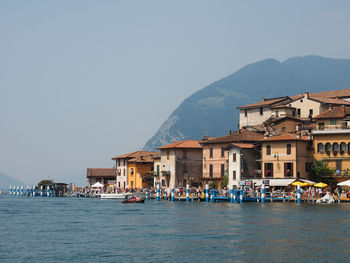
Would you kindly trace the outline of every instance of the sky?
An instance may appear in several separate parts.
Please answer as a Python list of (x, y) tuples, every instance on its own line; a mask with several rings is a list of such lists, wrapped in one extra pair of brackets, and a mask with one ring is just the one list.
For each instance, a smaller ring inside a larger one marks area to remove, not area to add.
[(57, 182), (72, 182), (82, 186), (86, 184), (86, 169), (93, 167), (114, 167), (113, 156), (139, 150), (184, 99), (196, 91), (234, 72), (243, 66), (267, 58), (273, 58), (282, 61), (294, 56), (317, 55), (336, 58), (349, 58), (350, 36), (350, 1), (260, 1), (244, 1), (224, 0), (216, 1), (196, 0), (152, 1), (84, 0), (36, 1), (0, 0), (0, 172), (28, 184), (36, 183), (45, 178), (53, 179)]

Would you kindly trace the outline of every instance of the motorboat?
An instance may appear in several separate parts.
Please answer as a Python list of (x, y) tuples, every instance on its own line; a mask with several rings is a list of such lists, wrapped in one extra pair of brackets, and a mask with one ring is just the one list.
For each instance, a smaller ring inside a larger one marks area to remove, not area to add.
[(129, 203), (144, 203), (145, 199), (138, 197), (133, 196), (129, 198), (128, 197), (124, 197), (126, 198), (120, 202), (126, 204)]
[(127, 196), (132, 194), (129, 193), (102, 193), (101, 195), (100, 193), (100, 198), (103, 199), (123, 199)]

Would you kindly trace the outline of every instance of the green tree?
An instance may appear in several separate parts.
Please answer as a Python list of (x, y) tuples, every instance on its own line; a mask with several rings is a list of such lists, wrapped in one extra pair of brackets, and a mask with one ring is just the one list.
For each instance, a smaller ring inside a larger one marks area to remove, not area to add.
[(328, 184), (331, 185), (335, 183), (335, 180), (333, 176), (331, 175), (333, 175), (335, 171), (333, 169), (329, 168), (328, 163), (324, 160), (318, 161), (316, 160), (313, 165), (310, 176), (311, 180), (318, 182), (323, 182)]
[(45, 179), (42, 180), (38, 183), (38, 187), (41, 187), (41, 185), (45, 186), (46, 185), (52, 185), (53, 184), (53, 180)]
[(228, 183), (228, 177), (226, 174), (223, 178), (223, 181), (221, 183), (221, 187), (222, 189), (226, 187), (227, 187)]

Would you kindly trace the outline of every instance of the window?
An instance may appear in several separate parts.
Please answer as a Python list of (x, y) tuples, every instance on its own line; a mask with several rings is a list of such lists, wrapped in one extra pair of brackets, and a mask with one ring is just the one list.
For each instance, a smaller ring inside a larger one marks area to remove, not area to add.
[(277, 118), (279, 115), (279, 111), (276, 111), (275, 114)]
[(318, 130), (324, 130), (324, 122), (320, 122), (319, 124), (318, 122)]
[(160, 172), (160, 165), (157, 165), (157, 175), (159, 178)]
[(130, 170), (130, 174), (133, 175), (134, 171), (134, 169), (132, 167)]
[(264, 164), (265, 172), (265, 177), (273, 177), (273, 163), (266, 163)]
[(297, 110), (297, 115), (300, 116), (301, 114), (301, 109), (299, 107)]
[(123, 183), (123, 187), (125, 190), (126, 186), (126, 182)]
[(225, 164), (221, 164), (221, 177), (224, 177), (225, 168)]
[(221, 148), (221, 157), (225, 157), (225, 149), (223, 148)]
[(118, 169), (118, 176), (122, 175), (121, 174), (121, 169)]
[(286, 132), (286, 127), (282, 127), (282, 131), (283, 133)]
[(313, 109), (309, 109), (309, 116), (312, 116), (313, 114)]
[(323, 144), (324, 143), (318, 143), (317, 146), (317, 151), (318, 153), (322, 153), (323, 152), (325, 148)]
[(312, 168), (312, 163), (305, 162), (305, 170), (306, 172), (310, 172)]
[(167, 159), (168, 161), (170, 157), (170, 153), (168, 149), (167, 151)]
[(289, 162), (285, 162), (287, 163), (284, 163), (284, 173), (285, 177), (292, 177), (293, 175), (293, 163)]
[(236, 171), (233, 171), (233, 175), (232, 173), (233, 177), (233, 180), (236, 180)]
[(291, 144), (287, 144), (286, 147), (286, 151), (287, 155), (290, 155), (291, 153)]
[(118, 158), (117, 162), (117, 166), (120, 166), (120, 160)]
[(292, 111), (292, 116), (295, 117), (295, 110)]
[(337, 123), (337, 121), (335, 120), (331, 120), (330, 123), (332, 125), (336, 125)]
[(330, 143), (326, 143), (325, 146), (325, 150), (327, 151), (331, 151), (332, 147)]
[(213, 148), (208, 149), (210, 150), (210, 158), (213, 158)]
[[(236, 162), (236, 153), (233, 153), (232, 156), (232, 161), (235, 162)], [(350, 144), (349, 143), (349, 145), (350, 145)]]
[(133, 188), (134, 184), (133, 180), (132, 182), (131, 180), (131, 188)]
[(118, 182), (118, 186), (120, 189), (120, 182)]
[(126, 171), (125, 167), (123, 170), (123, 176), (125, 176)]
[(161, 184), (164, 188), (165, 185), (165, 181), (166, 180), (162, 179)]
[(211, 177), (212, 179), (213, 175), (213, 166), (211, 163), (209, 166), (209, 177)]
[(271, 155), (271, 145), (267, 145), (266, 148), (266, 155)]
[(338, 152), (339, 150), (339, 145), (336, 141), (334, 144), (333, 142), (333, 151)]
[(259, 108), (260, 114), (261, 115), (263, 115), (263, 110), (264, 112), (263, 107), (261, 107)]
[(350, 151), (350, 143), (348, 143), (348, 149), (347, 149), (349, 153)]
[(244, 110), (245, 117), (247, 117), (247, 109)]
[(336, 174), (340, 175), (339, 174), (341, 173), (342, 167), (342, 160), (336, 160)]
[(340, 150), (341, 152), (345, 152), (347, 147), (346, 148), (346, 143), (345, 142), (341, 142), (340, 146)]

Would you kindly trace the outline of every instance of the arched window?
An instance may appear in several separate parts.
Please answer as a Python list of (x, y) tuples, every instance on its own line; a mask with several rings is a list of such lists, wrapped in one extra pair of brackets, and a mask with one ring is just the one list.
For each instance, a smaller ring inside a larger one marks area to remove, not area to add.
[(338, 150), (339, 152), (339, 145), (336, 141), (334, 144), (333, 142), (333, 151), (337, 152)]
[(287, 155), (290, 155), (291, 153), (291, 144), (287, 144), (286, 147), (286, 151)]
[(266, 155), (271, 155), (271, 145), (267, 145), (266, 148)]
[(326, 143), (325, 147), (326, 151), (331, 151), (332, 149), (331, 150), (332, 147), (330, 143)]
[(317, 151), (318, 153), (323, 152), (325, 148), (323, 144), (324, 143), (318, 143), (317, 146)]
[(349, 153), (350, 151), (350, 143), (348, 143), (348, 149), (347, 149)]
[(344, 152), (348, 149), (346, 149), (347, 147), (345, 142), (341, 142), (340, 147), (340, 151)]

